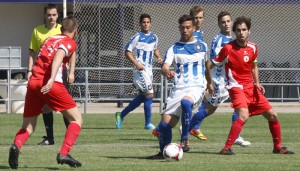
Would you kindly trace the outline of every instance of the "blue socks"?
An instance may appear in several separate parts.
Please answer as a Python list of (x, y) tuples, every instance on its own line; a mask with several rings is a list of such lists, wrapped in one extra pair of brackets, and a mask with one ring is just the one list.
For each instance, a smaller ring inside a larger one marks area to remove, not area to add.
[(205, 118), (209, 115), (208, 114), (204, 107), (200, 106), (202, 107), (200, 108), (199, 109), (194, 115), (191, 122), (190, 128), (196, 129), (198, 124), (199, 127), (198, 128), (199, 130), (200, 126), (204, 119)]
[(232, 116), (232, 123), (234, 123), (238, 118), (238, 114), (235, 110)]
[(161, 121), (159, 125), (160, 126), (159, 131), (160, 129), (159, 140), (160, 152), (163, 153), (163, 150), (166, 145), (170, 143), (171, 143), (172, 137), (172, 127), (166, 123)]
[[(192, 124), (195, 126), (191, 127), (193, 126), (189, 127), (192, 129), (196, 129), (196, 130), (200, 129), (200, 125), (201, 126), (204, 119), (200, 120), (202, 121), (197, 121), (199, 122)], [(202, 101), (201, 106), (199, 107), (197, 112), (195, 113), (200, 112), (201, 109), (205, 109), (206, 105), (206, 102)], [(197, 118), (194, 118), (195, 114), (192, 118), (192, 121), (190, 122), (195, 122), (195, 119)]]
[(145, 101), (145, 97), (144, 96), (140, 94), (141, 95), (139, 95), (129, 103), (129, 104), (121, 113), (121, 119), (122, 119), (129, 113), (139, 106), (141, 103)]
[(192, 110), (193, 104), (189, 100), (183, 99), (181, 101), (182, 113), (181, 120), (182, 124), (182, 128), (181, 141), (185, 139), (188, 139), (189, 134), (190, 122), (192, 115)]
[(144, 106), (145, 120), (145, 125), (147, 125), (151, 123), (152, 122), (151, 120), (152, 106), (153, 98), (145, 98), (144, 102)]

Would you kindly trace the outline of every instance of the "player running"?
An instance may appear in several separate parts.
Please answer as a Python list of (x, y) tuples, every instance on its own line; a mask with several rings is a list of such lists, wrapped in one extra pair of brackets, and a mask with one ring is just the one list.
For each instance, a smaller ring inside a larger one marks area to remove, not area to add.
[[(158, 40), (157, 35), (150, 31), (151, 25), (151, 18), (149, 14), (142, 14), (140, 17), (140, 22), (141, 32), (134, 35), (125, 47), (125, 54), (126, 58), (130, 60), (135, 67), (133, 78), (133, 84), (139, 93), (137, 97), (131, 101), (127, 107), (121, 112), (116, 112), (116, 128), (121, 129), (124, 118), (132, 111), (136, 108), (142, 103), (144, 103), (145, 123), (144, 129), (152, 130), (156, 127), (152, 124), (151, 118), (152, 112), (152, 105), (154, 94), (152, 83), (153, 79), (152, 66), (153, 56), (156, 55), (157, 59), (160, 64), (162, 63), (162, 59), (159, 51), (157, 48), (158, 44)], [(135, 48), (137, 51), (137, 55), (135, 58), (132, 53)]]
[(81, 114), (77, 108), (76, 104), (64, 85), (62, 79), (62, 71), (63, 67), (75, 54), (76, 46), (76, 42), (73, 40), (77, 34), (78, 23), (73, 16), (68, 16), (63, 21), (61, 30), (63, 34), (52, 36), (45, 40), (39, 51), (37, 59), (33, 67), (33, 72), (28, 83), (27, 91), (25, 99), (25, 106), (23, 116), (23, 124), (21, 129), (17, 133), (15, 137), (14, 142), (10, 148), (9, 153), (9, 160), (8, 160), (10, 168), (17, 169), (18, 165), (19, 151), (24, 144), (35, 129), (38, 116), (42, 111), (43, 106), (46, 104), (55, 111), (59, 111), (67, 118), (70, 123), (67, 129), (63, 144), (60, 151), (57, 155), (56, 159), (58, 164), (67, 164), (72, 167), (80, 167), (81, 163), (70, 156), (69, 152), (72, 148), (80, 132), (82, 123), (83, 122)]

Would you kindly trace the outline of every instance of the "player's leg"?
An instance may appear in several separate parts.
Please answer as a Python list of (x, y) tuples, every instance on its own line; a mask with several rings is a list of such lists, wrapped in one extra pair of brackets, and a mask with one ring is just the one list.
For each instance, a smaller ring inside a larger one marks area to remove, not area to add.
[(289, 151), (286, 147), (282, 147), (281, 142), (281, 128), (280, 123), (277, 116), (276, 112), (271, 109), (264, 113), (263, 112), (263, 116), (268, 120), (269, 125), (269, 129), (273, 139), (274, 149), (273, 148), (273, 153), (278, 154), (294, 154), (294, 152), (290, 150)]
[[(248, 141), (244, 140), (244, 138), (239, 135), (237, 139), (236, 139), (234, 144), (237, 145), (239, 145), (243, 147), (247, 147), (251, 145), (252, 144)], [(234, 110), (232, 117), (232, 125), (238, 118), (238, 113), (235, 111)]]
[(140, 93), (140, 94), (131, 101), (128, 106), (124, 109), (123, 110), (122, 112), (117, 112), (116, 115), (116, 125), (117, 129), (121, 129), (122, 124), (123, 120), (127, 115), (128, 114), (139, 106), (140, 106), (141, 103), (145, 101), (145, 96)]
[(192, 111), (194, 102), (193, 99), (188, 96), (185, 96), (181, 101), (182, 114), (181, 117), (182, 130), (181, 139), (181, 146), (184, 152), (188, 152), (190, 148), (189, 147), (188, 137), (190, 126), (190, 122), (192, 115)]
[(78, 137), (79, 136), (83, 120), (82, 119), (81, 113), (79, 111), (77, 107), (73, 108), (62, 111), (61, 112), (64, 116), (69, 122), (70, 123), (66, 131), (65, 138), (62, 146), (60, 151), (57, 156), (57, 163), (60, 164), (67, 164), (72, 167), (80, 167), (81, 165), (81, 163), (70, 156), (69, 153)]
[(207, 137), (203, 135), (204, 134), (200, 131), (200, 127), (204, 119), (210, 115), (214, 113), (217, 108), (217, 106), (213, 106), (208, 103), (210, 102), (204, 101), (203, 101), (201, 106), (199, 107), (198, 111), (194, 114), (192, 119), (191, 124), (190, 134), (194, 136), (199, 139), (203, 140), (207, 140)]
[(9, 152), (9, 164), (10, 168), (15, 169), (17, 169), (18, 165), (19, 151), (23, 145), (27, 140), (32, 133), (33, 133), (36, 126), (37, 118), (37, 116), (34, 116), (30, 117), (23, 117), (23, 121), (22, 128), (17, 132), (15, 137), (14, 142), (11, 146)]
[(243, 90), (239, 88), (231, 88), (233, 89), (229, 89), (228, 91), (230, 95), (232, 106), (238, 113), (239, 117), (232, 125), (226, 142), (223, 149), (220, 152), (221, 155), (234, 155), (234, 154), (231, 149), (235, 141), (238, 137), (241, 131), (243, 126), (248, 119), (249, 117), (249, 113), (247, 101), (248, 100)]
[(46, 136), (44, 136), (42, 141), (37, 145), (54, 145), (55, 142), (54, 141), (53, 124), (53, 112), (51, 108), (47, 105), (46, 104), (43, 108), (43, 114), (42, 114), (45, 127), (46, 132)]
[(239, 117), (232, 125), (226, 142), (223, 149), (220, 152), (221, 155), (232, 155), (234, 154), (231, 149), (235, 141), (238, 137), (241, 131), (243, 126), (248, 119), (249, 117), (249, 113), (247, 108), (240, 108), (236, 111), (239, 112)]
[(166, 145), (172, 142), (172, 128), (178, 123), (179, 119), (179, 118), (177, 115), (173, 114), (163, 114), (162, 117), (161, 121), (159, 125), (160, 125), (159, 143), (160, 148), (160, 152), (157, 154), (153, 156), (147, 157), (147, 159), (164, 159), (163, 156), (163, 150)]
[(152, 118), (152, 109), (153, 95), (154, 97), (153, 93), (149, 93), (151, 94), (145, 94), (146, 98), (145, 96), (144, 106), (145, 120), (145, 125), (144, 129), (152, 130), (156, 128), (155, 127), (152, 123), (151, 116)]
[(144, 102), (146, 98), (144, 94), (145, 93), (147, 93), (147, 88), (145, 85), (144, 73), (141, 71), (139, 71), (135, 73), (133, 77), (133, 85), (135, 88), (139, 93), (139, 95), (133, 99), (125, 109), (124, 108), (122, 112), (117, 112), (116, 115), (116, 128), (120, 130), (123, 122), (123, 120), (126, 116), (128, 114), (139, 106), (140, 106), (140, 104)]

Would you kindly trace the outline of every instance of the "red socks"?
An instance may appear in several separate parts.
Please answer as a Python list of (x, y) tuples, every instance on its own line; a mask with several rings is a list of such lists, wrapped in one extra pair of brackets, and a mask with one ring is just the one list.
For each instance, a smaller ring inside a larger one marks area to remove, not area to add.
[(242, 121), (239, 117), (232, 125), (230, 132), (228, 136), (228, 138), (225, 144), (224, 148), (231, 148), (235, 141), (238, 137), (240, 133), (242, 130), (242, 128), (245, 123), (246, 122)]
[(28, 133), (27, 129), (23, 128), (21, 129), (17, 132), (15, 137), (14, 144), (16, 144), (19, 150), (21, 148), (28, 138), (29, 137), (29, 133)]
[(79, 134), (81, 129), (79, 125), (78, 124), (73, 122), (74, 123), (70, 123), (68, 127), (66, 132), (65, 139), (61, 148), (60, 153), (61, 155), (66, 156), (67, 156), (69, 152), (73, 146)]
[(280, 124), (278, 120), (274, 121), (269, 121), (269, 129), (272, 135), (274, 145), (274, 149), (277, 149), (281, 148), (281, 128)]

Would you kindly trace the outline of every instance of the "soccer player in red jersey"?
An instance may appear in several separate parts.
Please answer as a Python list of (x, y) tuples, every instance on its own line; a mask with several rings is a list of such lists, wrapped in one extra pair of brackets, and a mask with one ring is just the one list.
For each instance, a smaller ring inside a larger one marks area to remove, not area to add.
[[(231, 105), (238, 113), (239, 117), (233, 124), (229, 133), (228, 138), (223, 148), (220, 152), (221, 155), (234, 155), (234, 154), (231, 148), (241, 131), (243, 126), (250, 117), (262, 114), (268, 121), (270, 130), (273, 140), (274, 148), (272, 153), (279, 154), (294, 154), (294, 152), (289, 150), (281, 145), (281, 130), (279, 121), (276, 113), (264, 95), (265, 91), (264, 87), (259, 82), (257, 61), (258, 53), (258, 49), (256, 44), (247, 40), (250, 34), (251, 23), (251, 19), (243, 16), (236, 19), (233, 25), (233, 30), (236, 36), (236, 39), (225, 45), (217, 56), (206, 64), (209, 74), (211, 66), (213, 68), (213, 64), (217, 66), (221, 65), (225, 65), (225, 71), (228, 82), (226, 86), (229, 92), (231, 100)], [(208, 89), (211, 94), (213, 94), (213, 87), (211, 83), (211, 79), (208, 79)]]
[(73, 39), (77, 34), (78, 23), (73, 16), (68, 16), (63, 21), (61, 30), (63, 34), (51, 36), (43, 43), (39, 51), (37, 59), (33, 67), (33, 72), (28, 83), (27, 91), (25, 99), (25, 106), (23, 116), (23, 121), (22, 128), (17, 133), (13, 143), (9, 151), (9, 164), (12, 169), (17, 169), (18, 165), (19, 151), (22, 146), (33, 132), (35, 128), (38, 116), (42, 111), (43, 106), (46, 104), (54, 110), (59, 111), (67, 118), (70, 123), (67, 129), (64, 141), (60, 151), (57, 155), (57, 164), (67, 164), (72, 167), (80, 167), (81, 163), (70, 156), (69, 153), (80, 132), (82, 123), (82, 117), (76, 105), (76, 104), (64, 85), (62, 79), (62, 69), (70, 59), (75, 55), (76, 43)]

